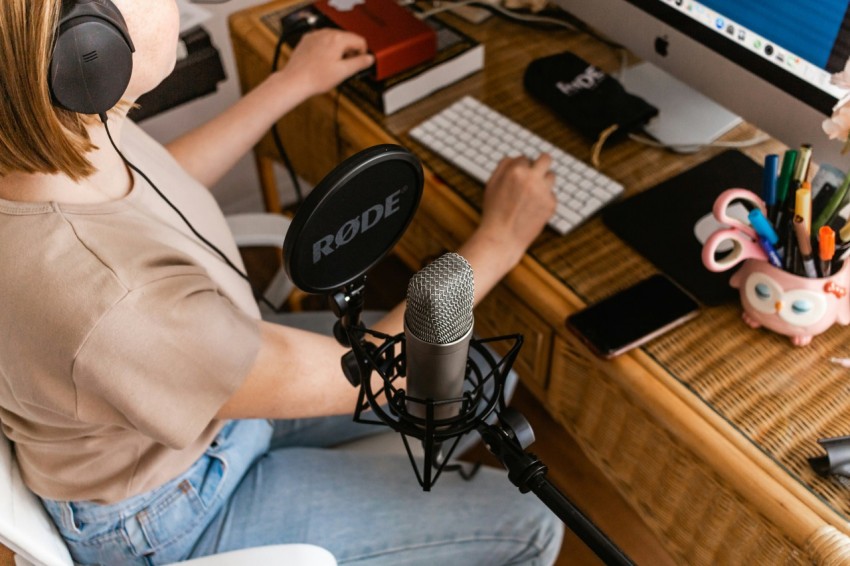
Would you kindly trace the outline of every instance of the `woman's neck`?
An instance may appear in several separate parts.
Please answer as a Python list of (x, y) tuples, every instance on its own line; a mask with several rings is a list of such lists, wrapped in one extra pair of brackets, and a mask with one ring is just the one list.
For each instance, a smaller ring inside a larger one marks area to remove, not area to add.
[[(11, 201), (30, 202), (91, 203), (106, 202), (122, 198), (128, 194), (132, 187), (133, 178), (123, 161), (110, 142), (104, 124), (98, 121), (87, 128), (93, 144), (97, 148), (85, 155), (95, 168), (94, 173), (83, 179), (75, 181), (63, 174), (34, 174), (15, 172), (0, 178), (0, 198)], [(119, 141), (123, 118), (116, 118), (108, 121), (109, 131), (117, 145)]]

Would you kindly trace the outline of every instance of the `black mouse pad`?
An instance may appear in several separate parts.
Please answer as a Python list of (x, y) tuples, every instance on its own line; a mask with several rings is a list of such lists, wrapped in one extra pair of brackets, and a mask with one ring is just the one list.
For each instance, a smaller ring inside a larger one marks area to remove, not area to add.
[(602, 218), (607, 227), (705, 305), (712, 306), (737, 299), (738, 291), (728, 285), (734, 269), (719, 273), (710, 272), (703, 265), (701, 259), (702, 244), (695, 234), (694, 225), (706, 215), (710, 216), (716, 197), (727, 188), (737, 187), (750, 189), (757, 194), (761, 192), (763, 168), (741, 152), (730, 149), (680, 174), (638, 194), (608, 206), (602, 213)]

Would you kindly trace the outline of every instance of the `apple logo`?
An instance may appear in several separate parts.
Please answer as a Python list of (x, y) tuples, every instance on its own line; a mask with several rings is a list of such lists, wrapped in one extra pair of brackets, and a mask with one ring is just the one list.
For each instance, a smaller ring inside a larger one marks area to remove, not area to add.
[(669, 42), (666, 36), (657, 36), (654, 43), (654, 48), (657, 54), (661, 56), (666, 57), (668, 53)]
[(365, 4), (365, 0), (329, 0), (328, 5), (336, 10), (341, 12), (345, 12), (353, 10), (357, 5)]

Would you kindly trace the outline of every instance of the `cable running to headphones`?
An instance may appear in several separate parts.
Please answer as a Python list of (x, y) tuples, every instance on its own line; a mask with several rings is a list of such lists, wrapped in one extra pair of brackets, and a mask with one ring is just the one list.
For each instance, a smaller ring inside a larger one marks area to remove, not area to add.
[(119, 149), (112, 136), (107, 121), (107, 111), (118, 103), (128, 87), (132, 73), (134, 47), (122, 15), (116, 6), (109, 0), (77, 0), (63, 4), (49, 68), (49, 86), (52, 99), (56, 106), (76, 113), (99, 116), (111, 145), (126, 166), (140, 175), (169, 207), (175, 212), (197, 238), (217, 254), (224, 263), (248, 283), (255, 298), (276, 312), (281, 311), (260, 293), (255, 291), (248, 276), (220, 249), (198, 231), (187, 218), (162, 192), (142, 170), (128, 160)]
[[(271, 132), (273, 141), (280, 157), (286, 168), (296, 193), (297, 205), (302, 205), (304, 197), (301, 186), (290, 159), (283, 145), (277, 122), (272, 125)], [(273, 60), (271, 68), (271, 73), (276, 72), (279, 62), (282, 48), (285, 41), (285, 36), (283, 26), (281, 26), (281, 31), (275, 48)]]
[(142, 170), (127, 159), (117, 146), (112, 136), (108, 126), (106, 114), (101, 114), (100, 117), (111, 145), (126, 166), (140, 175), (157, 194), (180, 218), (195, 236), (218, 255), (224, 263), (248, 283), (256, 300), (263, 303), (277, 313), (282, 311), (278, 308), (261, 293), (254, 290), (248, 275), (232, 262), (232, 260), (217, 246), (199, 232), (182, 212), (165, 195), (151, 180)]

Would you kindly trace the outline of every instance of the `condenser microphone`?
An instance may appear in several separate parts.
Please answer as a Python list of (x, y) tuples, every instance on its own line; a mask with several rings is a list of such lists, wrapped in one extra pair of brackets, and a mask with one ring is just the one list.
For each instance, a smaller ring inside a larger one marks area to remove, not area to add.
[(470, 265), (461, 255), (447, 252), (417, 273), (409, 281), (404, 322), (407, 386), (407, 411), (415, 417), (426, 419), (429, 405), (433, 407), (433, 420), (447, 419), (458, 415), (462, 407), (462, 397), (473, 325), (473, 273)]

